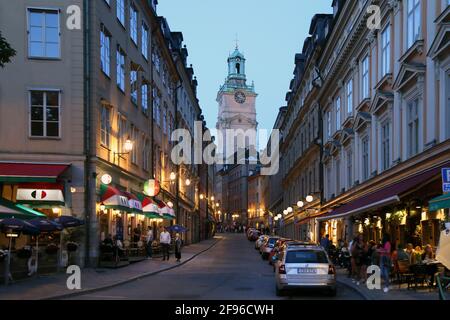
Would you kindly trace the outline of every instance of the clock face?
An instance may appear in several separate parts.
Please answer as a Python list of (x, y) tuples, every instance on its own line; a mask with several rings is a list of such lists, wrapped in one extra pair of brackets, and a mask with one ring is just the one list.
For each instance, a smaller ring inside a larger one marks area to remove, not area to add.
[(237, 91), (235, 94), (235, 101), (240, 104), (243, 104), (246, 100), (246, 96), (245, 96), (244, 92), (240, 91)]

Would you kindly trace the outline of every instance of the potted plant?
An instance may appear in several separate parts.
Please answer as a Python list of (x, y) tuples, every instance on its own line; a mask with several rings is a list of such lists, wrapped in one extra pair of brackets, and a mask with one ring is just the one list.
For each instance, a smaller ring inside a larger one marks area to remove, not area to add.
[(32, 253), (32, 251), (30, 247), (23, 247), (23, 248), (18, 250), (17, 252), (17, 256), (20, 258), (25, 259), (29, 259), (31, 257)]
[(50, 255), (52, 255), (56, 254), (58, 250), (58, 246), (55, 244), (53, 243), (51, 243), (47, 245), (46, 249), (46, 253)]
[(76, 242), (70, 241), (66, 244), (67, 251), (69, 252), (73, 252), (77, 250), (78, 248), (78, 244)]

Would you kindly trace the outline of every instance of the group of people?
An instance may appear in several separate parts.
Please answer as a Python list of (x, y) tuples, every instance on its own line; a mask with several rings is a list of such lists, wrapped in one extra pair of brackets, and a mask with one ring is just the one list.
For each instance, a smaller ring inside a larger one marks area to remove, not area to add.
[[(408, 261), (408, 265), (412, 265), (420, 263), (428, 263), (435, 260), (432, 245), (427, 245), (424, 250), (418, 245), (415, 249), (410, 242), (405, 249), (400, 245), (392, 244), (389, 234), (384, 234), (382, 240), (379, 244), (372, 240), (368, 241), (364, 241), (363, 235), (360, 234), (355, 237), (347, 244), (342, 240), (338, 240), (338, 250), (343, 250), (347, 251), (350, 257), (349, 271), (349, 275), (352, 279), (358, 285), (367, 281), (367, 270), (368, 266), (375, 265), (380, 266), (381, 274), (384, 284), (383, 292), (388, 292), (391, 271), (397, 272), (399, 267), (398, 261)], [(320, 245), (329, 251), (333, 245), (329, 238), (328, 234), (320, 240)], [(430, 280), (433, 281), (433, 276)]]
[[(135, 229), (133, 234), (134, 246), (140, 241), (145, 239), (145, 244), (147, 259), (152, 259), (153, 255), (153, 248), (155, 237), (152, 226), (148, 226), (146, 234), (144, 238), (142, 237), (140, 229), (140, 224)], [(163, 261), (167, 260), (168, 261), (170, 257), (170, 247), (172, 242), (172, 238), (170, 233), (168, 232), (168, 228), (160, 226), (159, 236), (159, 243), (161, 246), (163, 257)], [(105, 245), (110, 245), (116, 249), (119, 256), (123, 255), (125, 249), (121, 240), (117, 236), (117, 235), (112, 238), (110, 233), (104, 240), (103, 243)], [(179, 233), (176, 233), (174, 241), (175, 257), (177, 262), (180, 262), (181, 258), (181, 250), (183, 242)]]

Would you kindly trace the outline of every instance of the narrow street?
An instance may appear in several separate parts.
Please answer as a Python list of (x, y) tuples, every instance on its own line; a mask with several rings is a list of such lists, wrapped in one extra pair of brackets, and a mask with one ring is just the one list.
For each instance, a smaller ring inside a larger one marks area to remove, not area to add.
[[(108, 289), (84, 295), (78, 295), (70, 299), (105, 299), (109, 300), (116, 299), (142, 299), (183, 300), (187, 299), (200, 300), (238, 299), (242, 300), (255, 299), (276, 299), (273, 270), (267, 261), (263, 261), (258, 253), (254, 248), (254, 243), (246, 240), (244, 234), (220, 234), (224, 237), (218, 244), (186, 264), (179, 267), (162, 273), (129, 283)], [(296, 292), (291, 296), (282, 297), (281, 299), (332, 299), (321, 292)], [(361, 296), (345, 286), (338, 284), (338, 295), (333, 299), (343, 299), (362, 300)]]

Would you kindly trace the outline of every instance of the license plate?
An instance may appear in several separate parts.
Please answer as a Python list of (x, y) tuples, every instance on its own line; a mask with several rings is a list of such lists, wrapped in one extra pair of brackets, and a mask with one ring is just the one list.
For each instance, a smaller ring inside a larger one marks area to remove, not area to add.
[(298, 268), (298, 273), (302, 273), (313, 274), (317, 273), (317, 269), (315, 268)]

